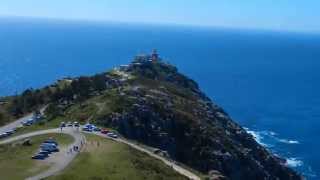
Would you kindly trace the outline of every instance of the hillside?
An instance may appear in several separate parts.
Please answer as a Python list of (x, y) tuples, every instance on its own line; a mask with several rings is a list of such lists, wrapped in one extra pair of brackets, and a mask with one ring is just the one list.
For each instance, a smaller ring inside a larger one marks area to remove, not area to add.
[(105, 73), (98, 74), (94, 76), (60, 80), (55, 84), (39, 90), (28, 90), (20, 96), (7, 98), (5, 108), (2, 108), (2, 117), (17, 117), (47, 104), (46, 116), (49, 121), (59, 118), (82, 122), (90, 121), (116, 130), (124, 137), (158, 149), (161, 154), (211, 177), (218, 177), (222, 179), (302, 179), (298, 174), (284, 165), (284, 161), (272, 154), (256, 142), (252, 136), (230, 118), (224, 110), (209, 99), (199, 88), (196, 82), (181, 74), (176, 67), (161, 61), (158, 56), (137, 56), (131, 64), (114, 69)]

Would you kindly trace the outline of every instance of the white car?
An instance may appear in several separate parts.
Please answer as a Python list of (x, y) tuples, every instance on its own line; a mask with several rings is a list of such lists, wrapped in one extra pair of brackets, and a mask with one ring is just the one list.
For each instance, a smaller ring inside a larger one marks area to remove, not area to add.
[(111, 133), (107, 133), (107, 136), (113, 138), (118, 138), (118, 137), (115, 133), (109, 132)]

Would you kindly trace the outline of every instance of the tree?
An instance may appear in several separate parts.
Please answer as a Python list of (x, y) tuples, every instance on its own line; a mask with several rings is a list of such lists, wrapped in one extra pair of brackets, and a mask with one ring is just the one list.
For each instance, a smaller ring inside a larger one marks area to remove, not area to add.
[(21, 97), (20, 99), (18, 95), (17, 97), (13, 97), (15, 98), (13, 99), (11, 107), (9, 108), (10, 110), (10, 112), (12, 115), (17, 117), (23, 114), (23, 105), (24, 107), (23, 102)]
[(92, 82), (93, 80), (93, 85), (95, 90), (102, 91), (106, 89), (107, 88), (106, 83), (106, 78), (104, 74), (98, 74), (94, 76), (93, 75)]
[(85, 98), (89, 96), (90, 92), (90, 87), (91, 89), (92, 85), (90, 78), (86, 77), (80, 77), (79, 79), (72, 82), (71, 84), (72, 88), (74, 91), (75, 92), (80, 96)]
[(0, 112), (0, 123), (4, 118), (4, 114)]
[(51, 104), (46, 108), (45, 113), (47, 116), (49, 120), (50, 120), (59, 116), (63, 114), (61, 110), (57, 105), (58, 104)]

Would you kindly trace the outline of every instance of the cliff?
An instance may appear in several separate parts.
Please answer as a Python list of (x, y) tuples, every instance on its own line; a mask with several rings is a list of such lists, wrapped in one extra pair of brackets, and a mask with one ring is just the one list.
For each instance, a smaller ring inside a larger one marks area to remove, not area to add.
[(199, 90), (197, 83), (178, 72), (174, 66), (159, 62), (156, 63), (149, 62), (140, 64), (132, 64), (128, 69), (124, 70), (122, 75), (128, 77), (132, 76), (132, 78), (127, 80), (124, 84), (119, 86), (118, 90), (112, 96), (118, 96), (120, 105), (118, 109), (105, 116), (97, 117), (96, 121), (105, 126), (110, 126), (118, 129), (121, 134), (128, 138), (136, 140), (151, 146), (156, 147), (168, 153), (170, 157), (195, 169), (206, 174), (219, 174), (229, 179), (300, 179), (300, 176), (290, 169), (284, 166), (279, 158), (273, 155), (255, 141), (245, 130), (232, 120), (224, 110), (215, 104)]
[(282, 160), (257, 143), (251, 135), (229, 117), (223, 109), (210, 100), (199, 88), (196, 82), (181, 74), (176, 67), (161, 61), (151, 61), (149, 57), (139, 56), (129, 65), (122, 66), (111, 71), (91, 77), (83, 77), (63, 80), (52, 86), (47, 87), (37, 92), (50, 96), (41, 101), (42, 104), (51, 103), (46, 113), (49, 118), (62, 117), (76, 121), (84, 121), (89, 120), (106, 127), (112, 127), (125, 137), (156, 148), (165, 155), (211, 177), (218, 177), (222, 179), (242, 179), (246, 180), (267, 179), (302, 179), (300, 175), (284, 165)]

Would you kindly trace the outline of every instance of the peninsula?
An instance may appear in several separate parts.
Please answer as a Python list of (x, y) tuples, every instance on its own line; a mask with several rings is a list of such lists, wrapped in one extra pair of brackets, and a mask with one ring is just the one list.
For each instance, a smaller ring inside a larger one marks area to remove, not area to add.
[[(187, 168), (204, 178), (211, 179), (223, 179), (240, 180), (273, 179), (296, 180), (303, 179), (300, 175), (285, 165), (285, 161), (270, 152), (264, 147), (257, 143), (252, 135), (248, 134), (245, 129), (232, 120), (228, 114), (201, 91), (197, 83), (179, 72), (177, 68), (161, 59), (156, 50), (149, 55), (137, 55), (130, 64), (117, 67), (109, 71), (90, 76), (85, 76), (61, 79), (54, 84), (40, 89), (28, 89), (20, 95), (1, 98), (0, 103), (0, 125), (4, 125), (35, 111), (42, 109), (44, 115), (33, 130), (57, 127), (63, 122), (79, 122), (79, 124), (91, 123), (99, 127), (113, 129), (122, 138), (135, 143), (142, 147), (146, 147), (159, 156)], [(31, 127), (22, 127), (18, 132)]]

